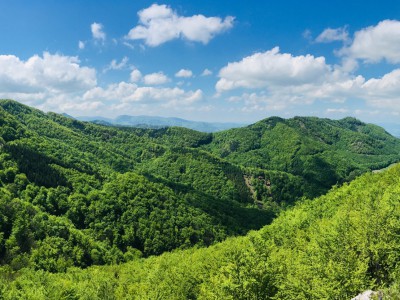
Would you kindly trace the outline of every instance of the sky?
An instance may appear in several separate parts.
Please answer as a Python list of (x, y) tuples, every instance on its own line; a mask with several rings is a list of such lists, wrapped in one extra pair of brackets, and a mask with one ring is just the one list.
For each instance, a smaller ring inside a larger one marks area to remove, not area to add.
[(0, 98), (13, 99), (42, 110), (81, 116), (149, 115), (182, 118), (199, 121), (250, 123), (272, 116), (290, 117), (297, 116), (314, 116), (337, 119), (352, 116), (367, 122), (383, 124), (400, 123), (400, 1), (339, 0), (333, 1), (306, 0), (300, 1), (221, 0), (217, 1), (162, 1), (48, 0), (0, 0)]

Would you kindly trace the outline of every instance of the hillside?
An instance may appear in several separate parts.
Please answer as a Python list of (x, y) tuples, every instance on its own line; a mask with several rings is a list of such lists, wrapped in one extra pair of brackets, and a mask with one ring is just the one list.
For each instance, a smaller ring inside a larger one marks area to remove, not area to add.
[(157, 129), (119, 128), (82, 122), (54, 113), (45, 113), (10, 100), (0, 100), (0, 219), (0, 263), (16, 270), (26, 267), (60, 273), (73, 266), (83, 268), (93, 265), (115, 264), (179, 249), (209, 246), (233, 236), (242, 235), (270, 223), (279, 213), (305, 196), (313, 197), (326, 191), (334, 184), (348, 180), (370, 169), (382, 168), (400, 159), (399, 141), (378, 127), (350, 119), (338, 121), (310, 118), (284, 120), (275, 118), (267, 119), (248, 127), (211, 134), (175, 127)]
[(333, 185), (354, 179), (357, 176), (368, 170), (380, 169), (394, 162), (399, 161), (400, 147), (400, 140), (392, 136), (376, 125), (362, 123), (358, 120), (353, 118), (347, 118), (340, 120), (321, 119), (313, 117), (297, 117), (290, 119), (272, 117), (243, 128), (233, 129), (213, 134), (212, 142), (203, 148), (233, 163), (249, 167), (255, 167), (270, 170), (278, 170), (302, 177), (305, 181), (306, 194), (311, 197), (323, 194)]
[[(18, 269), (27, 266), (54, 271), (61, 271), (70, 266), (86, 267), (93, 264), (115, 263), (129, 260), (136, 256), (158, 254), (178, 248), (210, 245), (231, 235), (244, 234), (251, 229), (256, 229), (270, 222), (274, 214), (273, 210), (257, 209), (246, 186), (241, 169), (203, 151), (180, 147), (181, 155), (166, 143), (157, 143), (151, 136), (157, 132), (141, 130), (111, 128), (77, 121), (52, 113), (46, 114), (13, 101), (3, 100), (0, 104), (1, 136), (0, 163), (1, 197), (2, 205), (1, 219), (0, 262)], [(172, 153), (179, 159), (179, 163), (174, 161), (161, 169), (168, 174), (158, 174), (156, 165), (157, 159), (166, 160)], [(197, 143), (208, 135), (199, 133), (198, 136), (181, 137), (181, 144)], [(173, 171), (186, 176), (185, 182), (173, 181)], [(184, 171), (179, 165), (190, 165), (195, 166)]]
[(399, 299), (400, 276), (398, 266), (400, 262), (400, 205), (400, 164), (378, 174), (369, 173), (340, 188), (336, 188), (318, 199), (302, 201), (276, 218), (271, 224), (256, 232), (252, 232), (245, 237), (232, 238), (209, 248), (185, 250), (146, 259), (139, 259), (118, 266), (92, 267), (85, 270), (71, 269), (65, 273), (57, 274), (26, 269), (14, 274), (7, 268), (1, 269), (2, 295), (3, 299), (13, 299), (16, 295), (30, 299), (58, 299), (63, 298), (78, 299), (349, 299), (368, 289), (383, 291), (384, 299)]

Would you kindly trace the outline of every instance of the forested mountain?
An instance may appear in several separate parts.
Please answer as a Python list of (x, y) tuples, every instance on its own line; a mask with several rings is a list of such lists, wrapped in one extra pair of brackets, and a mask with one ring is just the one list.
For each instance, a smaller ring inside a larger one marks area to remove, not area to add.
[(380, 169), (389, 164), (398, 161), (400, 152), (399, 139), (392, 136), (376, 125), (362, 123), (358, 120), (353, 118), (347, 118), (340, 120), (332, 120), (313, 117), (297, 117), (285, 120), (277, 117), (272, 117), (261, 121), (247, 127), (228, 130), (214, 134), (212, 142), (206, 145), (205, 149), (233, 163), (249, 167), (257, 167), (263, 169), (284, 171), (302, 177), (305, 181), (306, 194), (311, 197), (323, 194), (334, 184), (351, 180), (367, 170)]
[[(46, 114), (13, 101), (0, 101), (1, 138), (0, 174), (2, 198), (0, 256), (1, 263), (10, 265), (15, 269), (28, 266), (54, 271), (59, 271), (73, 265), (83, 267), (94, 264), (114, 263), (128, 260), (135, 256), (157, 254), (177, 248), (186, 248), (196, 245), (205, 246), (224, 239), (230, 235), (242, 234), (270, 222), (274, 213), (271, 209), (257, 209), (248, 190), (240, 168), (200, 150), (183, 147), (197, 145), (210, 136), (199, 133), (181, 136), (181, 142), (171, 146), (174, 140), (173, 129), (169, 130), (168, 141), (160, 142), (165, 131), (151, 131), (131, 129), (119, 129), (84, 123), (52, 113)], [(170, 160), (170, 165), (156, 166), (164, 160)], [(180, 181), (175, 172), (181, 176), (186, 173), (186, 181)]]
[(378, 127), (349, 118), (338, 121), (313, 118), (297, 118), (291, 119), (269, 118), (250, 126), (211, 134), (178, 127), (147, 129), (104, 126), (80, 121), (54, 113), (45, 113), (10, 100), (0, 100), (0, 264), (14, 271), (25, 267), (52, 272), (62, 272), (73, 266), (83, 268), (96, 265), (121, 263), (178, 249), (209, 246), (232, 236), (242, 235), (270, 223), (280, 212), (293, 205), (304, 196), (311, 198), (324, 193), (333, 185), (348, 181), (369, 170), (383, 168), (400, 159), (400, 141)]
[(400, 164), (383, 172), (366, 174), (350, 183), (334, 189), (324, 196), (313, 200), (303, 200), (284, 212), (269, 225), (244, 237), (230, 238), (223, 242), (208, 248), (184, 250), (145, 259), (136, 259), (128, 263), (115, 266), (91, 267), (85, 270), (73, 268), (64, 273), (53, 274), (48, 272), (25, 269), (13, 274), (9, 268), (1, 268), (2, 299), (109, 299), (284, 299), (350, 299), (362, 291), (369, 289), (382, 291), (384, 299), (399, 299), (400, 227)]

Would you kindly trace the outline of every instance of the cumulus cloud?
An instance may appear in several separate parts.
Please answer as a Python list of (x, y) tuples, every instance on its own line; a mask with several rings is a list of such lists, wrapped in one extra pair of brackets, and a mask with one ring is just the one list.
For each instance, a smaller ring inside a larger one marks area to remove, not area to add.
[(368, 63), (377, 63), (383, 60), (392, 63), (400, 63), (400, 21), (394, 20), (385, 20), (380, 22), (375, 26), (368, 27), (356, 32), (352, 43), (348, 47), (344, 47), (340, 52), (341, 55), (363, 60)]
[[(176, 87), (141, 86), (145, 84), (159, 84), (170, 80), (161, 72), (142, 76), (138, 68), (131, 71), (130, 78), (131, 82), (119, 82), (103, 87), (97, 85), (97, 75), (95, 69), (83, 66), (77, 57), (46, 53), (41, 56), (35, 55), (25, 61), (13, 55), (0, 55), (0, 98), (7, 98), (14, 99), (46, 111), (67, 112), (73, 115), (92, 114), (100, 114), (104, 115), (105, 111), (109, 114), (124, 113), (129, 109), (146, 113), (146, 109), (153, 107), (153, 112), (159, 112), (160, 108), (166, 108), (178, 111), (189, 111), (201, 108), (201, 101), (203, 97), (203, 90), (187, 90)], [(127, 62), (127, 58), (120, 61), (110, 62), (110, 68), (117, 69), (123, 68)]]
[(396, 69), (379, 78), (372, 78), (365, 82), (362, 87), (365, 94), (363, 95), (370, 105), (381, 108), (387, 108), (397, 110), (397, 112), (400, 112), (400, 69)]
[(120, 82), (121, 83), (109, 85), (107, 89), (97, 86), (85, 92), (83, 96), (83, 100), (96, 100), (94, 99), (105, 101), (121, 100), (124, 101), (131, 99), (130, 97), (134, 94), (138, 87), (136, 84), (132, 83)]
[(188, 17), (180, 16), (167, 5), (162, 5), (154, 4), (149, 7), (138, 12), (139, 20), (139, 25), (131, 29), (126, 37), (127, 39), (136, 40), (144, 40), (146, 45), (154, 47), (169, 41), (180, 38), (190, 41), (206, 44), (216, 35), (233, 27), (234, 18), (229, 16), (224, 19), (217, 17), (206, 17), (203, 15), (195, 15)]
[(4, 92), (22, 92), (30, 93), (37, 92), (62, 92), (81, 91), (96, 85), (96, 72), (94, 69), (80, 66), (80, 60), (76, 57), (66, 56), (44, 52), (42, 56), (35, 55), (24, 61), (13, 55), (0, 55), (0, 89)]
[[(82, 67), (77, 57), (66, 56), (44, 52), (42, 56), (35, 55), (24, 61), (16, 56), (12, 55), (0, 55), (0, 98), (9, 98), (18, 100), (29, 105), (32, 105), (44, 110), (53, 110), (60, 111), (68, 102), (70, 106), (81, 103), (83, 105), (82, 99), (78, 96), (97, 85), (96, 72), (93, 68)], [(92, 105), (89, 102), (85, 105)]]
[[(143, 108), (155, 103), (157, 107), (170, 108), (176, 110), (186, 110), (194, 109), (203, 98), (203, 93), (200, 89), (194, 90), (186, 90), (176, 87), (165, 87), (143, 86), (138, 84), (156, 85), (169, 81), (168, 77), (161, 72), (142, 76), (139, 70), (135, 69), (131, 71), (130, 78), (131, 82), (119, 82), (103, 87), (97, 85), (97, 75), (94, 69), (83, 66), (77, 57), (67, 56), (45, 52), (42, 56), (35, 55), (25, 61), (13, 55), (0, 55), (0, 98), (11, 98), (46, 111), (66, 111), (73, 114), (92, 114), (97, 113), (104, 114), (105, 108), (108, 114), (112, 111), (120, 113), (124, 113), (128, 109), (138, 108), (138, 105)], [(123, 68), (127, 63), (127, 58), (120, 61), (112, 61), (109, 67), (113, 69)]]
[(58, 111), (64, 111), (71, 112), (71, 111), (90, 112), (100, 111), (105, 108), (105, 104), (97, 99), (89, 100), (83, 100), (81, 94), (77, 94), (73, 95), (69, 94), (59, 94), (55, 95), (50, 95), (45, 102), (36, 106), (40, 109), (47, 111), (47, 110)]
[(106, 35), (104, 31), (103, 30), (103, 25), (95, 22), (91, 24), (91, 29), (92, 35), (95, 40), (99, 40), (103, 42), (105, 41), (106, 37)]
[(203, 95), (202, 90), (190, 91), (186, 91), (177, 87), (173, 88), (162, 88), (145, 86), (141, 87), (133, 83), (119, 82), (121, 83), (109, 85), (107, 88), (96, 87), (86, 92), (83, 97), (84, 100), (90, 100), (99, 99), (104, 101), (117, 100), (126, 103), (157, 103), (163, 106), (187, 105), (192, 104), (202, 99)]
[(340, 27), (342, 28), (331, 29), (333, 28), (328, 28), (323, 31), (316, 39), (315, 41), (319, 43), (328, 43), (336, 41), (346, 41), (349, 39), (349, 35), (346, 27)]
[(189, 78), (193, 76), (193, 72), (190, 70), (186, 69), (182, 69), (178, 71), (175, 75), (175, 77), (182, 78)]
[(220, 78), (215, 86), (218, 94), (236, 89), (255, 90), (251, 93), (245, 92), (240, 95), (230, 99), (235, 102), (244, 102), (244, 111), (259, 111), (263, 108), (270, 110), (284, 109), (288, 106), (310, 104), (316, 101), (344, 102), (351, 98), (358, 98), (366, 95), (364, 85), (366, 80), (361, 76), (356, 76), (346, 72), (337, 67), (327, 64), (324, 57), (315, 57), (311, 55), (294, 56), (287, 53), (280, 53), (277, 47), (271, 50), (246, 57), (240, 61), (230, 63), (219, 71)]
[[(236, 89), (240, 91), (238, 95), (228, 97), (227, 100), (236, 104), (242, 103), (243, 111), (286, 110), (289, 107), (312, 104), (316, 101), (322, 101), (326, 103), (345, 103), (351, 101), (364, 101), (368, 106), (387, 110), (387, 113), (400, 112), (400, 69), (396, 69), (380, 77), (367, 79), (360, 75), (355, 74), (340, 66), (333, 66), (326, 63), (324, 57), (315, 57), (310, 55), (302, 56), (296, 56), (280, 53), (278, 47), (262, 53), (256, 53), (237, 62), (229, 63), (218, 72), (220, 78), (216, 85), (217, 97), (225, 93), (231, 93)], [(324, 113), (345, 113), (344, 108), (327, 109)]]
[(142, 76), (141, 72), (137, 69), (134, 69), (130, 74), (130, 81), (133, 82), (137, 82), (141, 80)]
[(162, 72), (156, 72), (158, 73), (153, 73), (145, 75), (143, 78), (143, 82), (147, 85), (159, 85), (164, 84), (170, 81), (168, 77)]
[(366, 88), (377, 97), (382, 97), (399, 95), (400, 98), (400, 69), (396, 69), (386, 74), (382, 77), (377, 79), (375, 78), (369, 79), (366, 83), (365, 81), (364, 87)]
[(311, 55), (302, 56), (293, 56), (287, 53), (280, 53), (278, 46), (271, 50), (261, 53), (256, 53), (250, 56), (243, 58), (242, 61), (230, 63), (219, 71), (220, 78), (216, 85), (217, 92), (220, 92), (240, 88), (259, 88), (272, 86), (300, 85), (312, 82), (322, 82), (326, 77), (331, 75), (331, 67), (325, 63), (325, 57), (315, 57)]

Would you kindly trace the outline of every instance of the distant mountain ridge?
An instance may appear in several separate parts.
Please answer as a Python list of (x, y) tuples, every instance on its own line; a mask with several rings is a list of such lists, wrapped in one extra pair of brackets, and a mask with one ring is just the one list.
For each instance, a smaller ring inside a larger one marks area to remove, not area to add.
[[(167, 127), (182, 127), (195, 130), (197, 131), (210, 133), (227, 130), (229, 129), (243, 127), (249, 125), (245, 123), (225, 122), (211, 122), (193, 121), (175, 117), (165, 117), (141, 115), (137, 116), (125, 115), (121, 115), (114, 118), (108, 118), (100, 116), (81, 116), (75, 117), (63, 112), (63, 116), (81, 121), (91, 122), (96, 124), (112, 126), (127, 126), (141, 128), (155, 129)], [(396, 123), (381, 122), (375, 124), (382, 127), (388, 132), (395, 137), (400, 138), (400, 123)]]
[[(143, 128), (152, 128), (175, 127), (182, 127), (198, 131), (205, 132), (215, 132), (244, 126), (245, 124), (238, 123), (208, 122), (192, 121), (180, 118), (172, 117), (144, 116), (146, 115), (135, 116), (125, 115), (121, 115), (115, 118), (108, 118), (97, 116), (86, 116), (76, 117), (77, 120), (83, 121), (87, 121), (99, 124), (117, 126), (127, 126)], [(70, 116), (64, 115), (68, 117)]]

